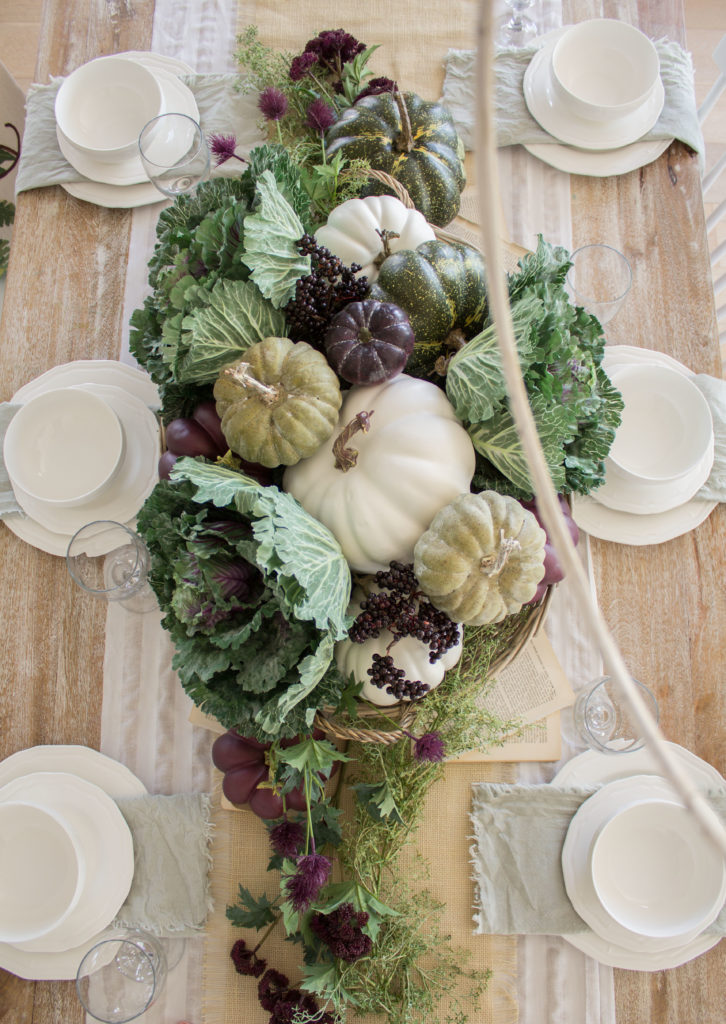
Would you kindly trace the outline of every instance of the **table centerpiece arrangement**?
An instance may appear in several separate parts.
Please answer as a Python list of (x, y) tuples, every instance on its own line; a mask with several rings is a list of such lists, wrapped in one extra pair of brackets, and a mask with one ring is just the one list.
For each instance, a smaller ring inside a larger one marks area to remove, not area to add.
[[(240, 161), (240, 174), (208, 181), (161, 213), (149, 275), (150, 295), (132, 317), (131, 350), (159, 387), (167, 436), (160, 481), (139, 515), (138, 527), (151, 553), (150, 578), (176, 651), (173, 665), (192, 700), (229, 730), (213, 746), (228, 798), (266, 818), (280, 892), (256, 898), (241, 885), (239, 903), (227, 912), (236, 925), (268, 931), (278, 925), (302, 945), (302, 979), (296, 987), (264, 960), (261, 946), (237, 942), (231, 953), (238, 972), (257, 978), (260, 1003), (273, 1022), (342, 1019), (348, 1007), (385, 1014), (393, 1021), (431, 1020), (441, 994), (462, 986), (469, 972), (435, 925), (440, 907), (396, 870), (397, 856), (420, 822), (426, 790), (443, 773), (442, 759), (496, 742), (515, 726), (490, 715), (480, 700), (493, 664), (523, 640), (562, 571), (538, 519), (529, 473), (508, 407), (480, 252), (441, 231), (456, 216), (465, 182), (463, 150), (447, 111), (369, 72), (369, 49), (342, 30), (323, 31), (294, 56), (264, 48), (252, 27), (240, 42), (245, 88), (256, 89), (270, 140), (241, 159), (231, 135), (210, 139), (217, 162)], [(541, 240), (508, 280), (520, 361), (550, 472), (567, 511), (567, 494), (599, 487), (623, 404), (601, 366), (604, 342), (599, 321), (571, 303), (564, 288), (569, 254)], [(355, 809), (342, 826), (340, 797), (353, 793)], [(340, 750), (326, 737), (363, 742)], [(470, 976), (473, 993), (486, 980)]]

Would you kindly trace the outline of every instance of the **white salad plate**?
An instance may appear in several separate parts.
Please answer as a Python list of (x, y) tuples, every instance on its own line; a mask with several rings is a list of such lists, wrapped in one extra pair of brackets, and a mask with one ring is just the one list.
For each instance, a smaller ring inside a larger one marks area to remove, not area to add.
[(552, 167), (565, 173), (596, 177), (610, 177), (628, 173), (652, 162), (660, 157), (674, 140), (669, 138), (662, 140), (651, 140), (638, 142), (617, 149), (601, 151), (580, 149), (556, 143), (532, 144), (524, 144), (524, 148), (533, 156)]
[(635, 143), (651, 130), (656, 123), (663, 107), (665, 96), (663, 85), (659, 82), (651, 97), (638, 110), (612, 121), (598, 122), (587, 120), (563, 109), (554, 89), (550, 70), (552, 54), (555, 45), (554, 41), (542, 46), (533, 57), (524, 74), (523, 85), (525, 101), (531, 115), (548, 133), (561, 142), (585, 150), (612, 150)]
[[(575, 910), (593, 931), (592, 937), (585, 933), (565, 937), (576, 945), (581, 938), (586, 942), (608, 943), (608, 961), (603, 961), (601, 945), (596, 959), (611, 965), (631, 969), (664, 969), (675, 966), (715, 945), (721, 936), (706, 933), (704, 926), (678, 938), (651, 938), (634, 933), (614, 920), (601, 904), (593, 883), (590, 860), (593, 843), (603, 825), (625, 806), (641, 801), (661, 799), (678, 803), (677, 794), (664, 778), (645, 775), (628, 777), (610, 782), (583, 803), (573, 817), (562, 849), (562, 867), (566, 891)], [(718, 903), (714, 904), (708, 925), (714, 921), (726, 897), (726, 874)], [(630, 960), (633, 953), (649, 963), (651, 967), (635, 967)]]
[[(86, 384), (95, 384), (120, 388), (153, 409), (159, 408), (160, 402), (157, 387), (145, 371), (113, 360), (80, 360), (54, 367), (21, 387), (12, 398), (12, 402), (23, 402), (48, 390)], [(64, 556), (71, 535), (52, 531), (38, 523), (31, 517), (7, 516), (2, 520), (8, 528), (23, 541), (52, 555)]]
[[(61, 153), (74, 168), (93, 182), (116, 186), (125, 186), (143, 183), (149, 183), (138, 153), (112, 164), (105, 163), (78, 149), (61, 134), (60, 130), (56, 127), (56, 136)], [(164, 101), (163, 112), (171, 112), (182, 113), (198, 121), (199, 113), (193, 93), (176, 75), (168, 71), (155, 69), (154, 74), (160, 84)]]
[[(713, 934), (703, 934), (683, 945), (666, 950), (629, 949), (592, 931), (562, 936), (566, 941), (600, 962), (609, 966), (632, 970), (652, 971), (668, 969), (678, 966), (702, 954), (717, 944), (721, 936)], [(627, 788), (634, 776), (654, 775), (658, 780), (658, 785), (667, 785), (672, 795), (673, 791), (662, 777), (660, 767), (647, 748), (617, 757), (588, 750), (568, 761), (552, 781), (551, 785), (561, 788), (605, 785), (623, 779), (629, 800), (631, 794)], [(692, 782), (703, 790), (725, 787), (726, 782), (716, 769), (685, 748), (673, 743), (668, 743), (669, 748), (690, 776)]]
[[(598, 490), (591, 496), (573, 495), (573, 517), (578, 526), (590, 535), (608, 541), (635, 546), (658, 544), (673, 539), (691, 531), (705, 521), (716, 506), (716, 501), (692, 499), (664, 512), (635, 514), (610, 508), (597, 500)], [(631, 346), (606, 346), (602, 366), (606, 370), (636, 362), (667, 366), (678, 370), (687, 376), (694, 376), (693, 371), (667, 354)]]
[(38, 938), (22, 943), (14, 943), (15, 948), (25, 952), (58, 953), (80, 946), (109, 925), (128, 894), (134, 873), (134, 851), (130, 829), (113, 799), (97, 786), (72, 774), (49, 772), (37, 772), (12, 781), (0, 789), (0, 803), (9, 800), (22, 800), (52, 809), (68, 822), (79, 839), (86, 864), (86, 879), (78, 904), (58, 926)]
[[(107, 208), (128, 209), (167, 201), (154, 185), (144, 179), (144, 174), (139, 184), (111, 185), (99, 181), (73, 182), (61, 183), (64, 190), (73, 197)], [(137, 60), (155, 72), (164, 72), (175, 76), (196, 73), (189, 65), (178, 59), (146, 51), (129, 51), (119, 55)]]
[[(113, 798), (142, 796), (147, 792), (142, 782), (123, 765), (94, 750), (80, 746), (50, 745), (31, 748), (17, 752), (0, 763), (0, 782), (4, 784), (33, 771), (53, 771), (68, 772), (97, 785)], [(12, 945), (0, 943), (0, 967), (22, 978), (30, 980), (66, 980), (75, 979), (78, 966), (84, 955), (101, 938), (103, 931), (77, 947), (60, 953), (40, 953), (21, 950)]]
[(91, 384), (80, 384), (73, 387), (92, 393), (105, 401), (118, 416), (125, 437), (125, 448), (120, 464), (112, 480), (100, 496), (79, 506), (63, 507), (44, 502), (27, 494), (18, 486), (14, 487), (17, 500), (27, 515), (51, 532), (72, 535), (85, 524), (97, 520), (112, 520), (123, 523), (133, 518), (158, 481), (158, 462), (160, 454), (159, 427), (155, 415), (141, 400), (114, 386)]

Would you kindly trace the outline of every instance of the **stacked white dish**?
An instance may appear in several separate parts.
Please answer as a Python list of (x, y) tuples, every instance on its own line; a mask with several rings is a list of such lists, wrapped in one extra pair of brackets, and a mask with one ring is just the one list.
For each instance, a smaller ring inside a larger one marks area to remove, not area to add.
[(54, 980), (73, 978), (80, 960), (113, 920), (130, 890), (134, 868), (132, 835), (113, 798), (143, 795), (147, 790), (125, 767), (93, 750), (83, 747), (47, 746), (20, 751), (0, 763), (0, 967), (26, 978)]
[(157, 389), (145, 373), (112, 361), (81, 361), (56, 367), (22, 387), (11, 400), (23, 406), (9, 423), (3, 445), (3, 458), (17, 501), (27, 517), (7, 516), (3, 522), (19, 537), (51, 554), (64, 555), (72, 534), (89, 522), (106, 519), (133, 525), (136, 514), (158, 480), (159, 426), (152, 408), (159, 408)]
[[(677, 966), (713, 947), (721, 937), (720, 930), (711, 930), (726, 901), (726, 861), (696, 826), (671, 785), (660, 776), (650, 753), (645, 750), (618, 759), (590, 751), (570, 761), (552, 783), (557, 786), (602, 784), (595, 794), (584, 802), (573, 818), (562, 849), (562, 868), (567, 893), (577, 913), (592, 930), (564, 936), (573, 945), (609, 966), (638, 970), (661, 970)], [(724, 786), (724, 781), (714, 769), (679, 746), (669, 745), (690, 781), (701, 789)]]
[(193, 72), (184, 62), (147, 52), (135, 51), (96, 59), (76, 69), (62, 83), (55, 100), (56, 134), (62, 156), (89, 181), (63, 183), (63, 187), (73, 196), (104, 206), (126, 208), (162, 201), (160, 193), (149, 181), (141, 163), (138, 148), (138, 136), (149, 120), (162, 113), (181, 113), (199, 121), (199, 111), (193, 93), (177, 76)]
[(592, 535), (607, 540), (636, 545), (659, 543), (674, 538), (694, 528), (708, 516), (716, 502), (697, 500), (696, 495), (710, 475), (714, 458), (713, 424), (708, 403), (694, 382), (692, 371), (665, 354), (626, 346), (606, 347), (603, 367), (623, 397), (625, 405), (622, 420), (605, 466), (605, 483), (588, 497), (574, 496), (573, 516), (580, 527)]
[(642, 140), (656, 123), (664, 106), (665, 94), (659, 71), (658, 53), (650, 39), (632, 25), (612, 19), (592, 19), (548, 34), (539, 40), (541, 45), (524, 74), (524, 98), (530, 114), (556, 142), (526, 146), (529, 152), (551, 165), (568, 172), (600, 176), (623, 173), (641, 166), (657, 158), (673, 140)]

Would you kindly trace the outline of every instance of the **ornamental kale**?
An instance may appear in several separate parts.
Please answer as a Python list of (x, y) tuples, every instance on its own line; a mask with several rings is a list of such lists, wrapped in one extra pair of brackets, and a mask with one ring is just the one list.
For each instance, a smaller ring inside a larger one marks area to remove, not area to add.
[[(605, 341), (598, 320), (571, 302), (563, 284), (570, 264), (567, 250), (546, 244), (540, 236), (537, 252), (521, 260), (519, 272), (509, 277), (509, 293), (516, 341), (527, 391), (554, 486), (560, 491), (586, 494), (604, 482), (604, 460), (612, 444), (623, 407), (622, 399), (601, 367)], [(532, 483), (508, 403), (494, 327), (491, 323), (452, 358), (447, 373), (446, 392), (461, 419), (466, 421), (478, 458), (475, 489), (497, 489), (522, 498), (532, 496)]]

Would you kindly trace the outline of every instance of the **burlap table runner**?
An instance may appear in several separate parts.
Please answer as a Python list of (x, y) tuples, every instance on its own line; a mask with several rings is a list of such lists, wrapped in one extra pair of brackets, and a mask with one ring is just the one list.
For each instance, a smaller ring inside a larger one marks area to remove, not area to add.
[[(469, 966), (479, 970), (492, 969), (492, 980), (477, 1006), (467, 1007), (470, 1024), (516, 1024), (518, 1017), (515, 993), (516, 977), (516, 938), (473, 934), (474, 889), (470, 862), (471, 828), (469, 820), (472, 782), (514, 780), (514, 766), (503, 764), (448, 764), (444, 780), (434, 785), (428, 794), (423, 824), (417, 835), (416, 848), (431, 866), (430, 878), (423, 886), (447, 907), (441, 922), (443, 933), (451, 935), (451, 946), (470, 952)], [(239, 937), (254, 945), (258, 937), (256, 932), (233, 927), (224, 914), (227, 905), (235, 902), (239, 882), (257, 896), (265, 891), (271, 899), (276, 895), (279, 875), (266, 871), (268, 843), (265, 825), (249, 811), (223, 811), (217, 798), (213, 815), (215, 834), (212, 850), (211, 892), (216, 907), (206, 929), (204, 967), (204, 1024), (267, 1024), (270, 1015), (258, 1005), (255, 980), (236, 974), (228, 953)], [(300, 947), (285, 941), (282, 926), (274, 930), (261, 952), (269, 966), (285, 972), (293, 983), (300, 978)], [(374, 1024), (383, 1018), (372, 1015), (362, 1017), (351, 1011), (347, 1024)], [(437, 1020), (447, 1020), (449, 999), (443, 998)], [(403, 874), (413, 853), (403, 852), (399, 866)]]

